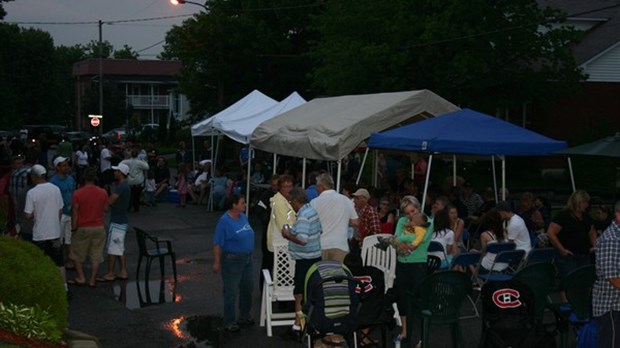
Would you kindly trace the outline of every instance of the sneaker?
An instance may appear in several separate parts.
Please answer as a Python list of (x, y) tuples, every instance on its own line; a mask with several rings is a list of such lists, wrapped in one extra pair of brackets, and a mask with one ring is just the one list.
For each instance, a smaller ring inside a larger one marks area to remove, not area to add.
[(226, 331), (231, 332), (236, 332), (240, 331), (240, 327), (236, 324), (231, 324), (233, 325), (226, 326), (225, 329)]
[(236, 323), (241, 327), (246, 327), (255, 325), (255, 321), (251, 318), (247, 318), (249, 319), (241, 319)]

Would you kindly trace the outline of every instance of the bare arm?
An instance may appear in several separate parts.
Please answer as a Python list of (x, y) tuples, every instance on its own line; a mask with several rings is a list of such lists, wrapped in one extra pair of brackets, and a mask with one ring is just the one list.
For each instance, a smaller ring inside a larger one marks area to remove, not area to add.
[(308, 244), (296, 238), (296, 236), (291, 233), (290, 229), (288, 229), (282, 228), (281, 232), (283, 237), (284, 238), (294, 243), (302, 246)]
[(71, 228), (74, 232), (77, 228), (78, 224), (79, 207), (80, 209), (79, 203), (78, 203), (74, 201), (72, 204), (72, 211)]
[(459, 218), (458, 221), (457, 225), (454, 231), (454, 236), (455, 242), (461, 240), (461, 237), (463, 233), (464, 227), (464, 222), (463, 220)]
[(350, 219), (349, 224), (352, 227), (359, 227), (359, 219)]
[(590, 229), (589, 233), (589, 237), (591, 245), (590, 251), (593, 252), (595, 248), (598, 235), (596, 230), (593, 225)]
[(213, 273), (217, 273), (220, 271), (221, 267), (221, 260), (222, 250), (220, 246), (218, 245), (214, 245), (213, 250), (214, 258), (214, 262), (212, 267), (212, 271)]
[(612, 278), (610, 279), (609, 280), (610, 284), (612, 284), (615, 288), (620, 289), (620, 278)]
[(562, 226), (552, 222), (549, 226), (547, 233), (549, 240), (551, 243), (561, 255), (572, 255), (572, 252), (567, 249), (564, 248), (564, 247), (559, 240), (558, 235), (562, 228)]

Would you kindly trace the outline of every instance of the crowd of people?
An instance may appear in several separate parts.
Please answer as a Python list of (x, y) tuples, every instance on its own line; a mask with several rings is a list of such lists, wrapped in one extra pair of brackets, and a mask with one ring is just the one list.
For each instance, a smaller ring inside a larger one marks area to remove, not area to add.
[[(551, 208), (544, 197), (525, 192), (515, 200), (496, 202), (494, 190), (482, 188), (479, 195), (471, 182), (459, 179), (456, 186), (433, 190), (423, 200), (418, 186), (427, 168), (422, 164), (415, 167), (417, 180), (408, 178), (404, 169), (396, 169), (394, 179), (383, 173), (380, 187), (358, 187), (350, 183), (359, 169), (353, 156), (349, 160), (352, 169), (345, 172), (343, 190), (337, 193), (333, 177), (325, 171), (311, 171), (304, 190), (297, 172), (273, 176), (253, 205), (261, 233), (262, 269), (273, 270), (274, 245), (288, 242), (289, 256), (296, 261), (294, 289), (296, 319), (292, 331), (301, 333), (304, 317), (302, 310), (304, 276), (310, 266), (320, 260), (344, 262), (348, 255), (359, 256), (365, 238), (380, 233), (392, 235), (390, 245), (397, 253), (395, 288), (402, 325), (398, 339), (417, 343), (419, 332), (406, 329), (405, 292), (415, 288), (427, 274), (428, 245), (433, 241), (442, 245), (444, 252), (433, 254), (441, 259), (442, 268), (449, 268), (452, 258), (462, 252), (479, 251), (483, 255), (478, 272), (501, 271), (508, 266), (494, 262), (496, 255), (485, 251), (490, 244), (509, 241), (527, 253), (533, 248), (551, 246), (555, 249), (555, 263), (560, 279), (579, 267), (596, 262), (598, 278), (595, 288), (595, 314), (605, 328), (614, 328), (620, 290), (617, 244), (620, 219), (620, 205), (598, 208), (594, 220), (589, 213), (590, 197), (587, 192), (579, 190), (570, 195), (564, 209), (552, 216)], [(177, 176), (173, 179), (164, 157), (158, 155), (152, 143), (146, 148), (128, 141), (124, 147), (109, 147), (101, 143), (96, 156), (89, 147), (82, 146), (69, 153), (62, 152), (41, 163), (42, 156), (34, 147), (27, 148), (11, 158), (11, 170), (0, 179), (0, 196), (9, 234), (33, 242), (56, 263), (66, 284), (96, 286), (96, 282), (128, 278), (124, 242), (129, 226), (129, 211), (140, 212), (141, 205), (154, 206), (163, 194), (167, 200), (169, 190), (175, 189), (179, 196), (178, 207), (185, 207), (189, 201), (200, 205), (211, 193), (215, 209), (226, 210), (217, 222), (213, 240), (214, 261), (212, 271), (221, 274), (223, 281), (224, 327), (233, 333), (254, 322), (251, 312), (254, 283), (252, 258), (256, 233), (245, 214), (247, 201), (235, 181), (228, 179), (221, 168), (212, 169), (211, 148), (206, 142), (198, 160), (198, 171), (192, 171), (194, 157), (182, 141), (176, 153)], [(259, 164), (250, 177), (253, 183), (262, 183), (264, 177)], [(106, 273), (99, 274), (99, 265), (108, 254)], [(76, 276), (67, 280), (66, 268), (75, 268)], [(246, 165), (250, 153), (240, 156), (240, 166)], [(87, 275), (83, 265), (88, 259), (91, 263), (91, 273)], [(105, 228), (104, 215), (110, 209), (110, 221)], [(409, 331), (417, 337), (407, 338)]]

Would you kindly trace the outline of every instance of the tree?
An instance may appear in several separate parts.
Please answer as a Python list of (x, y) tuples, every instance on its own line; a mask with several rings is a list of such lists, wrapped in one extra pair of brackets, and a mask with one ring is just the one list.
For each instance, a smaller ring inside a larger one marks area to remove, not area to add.
[(3, 7), (3, 2), (9, 2), (14, 0), (0, 0), (0, 20), (4, 18), (6, 15), (7, 14)]
[(113, 55), (115, 60), (116, 59), (129, 59), (134, 60), (138, 59), (139, 55), (139, 54), (130, 47), (129, 46), (125, 44), (121, 50), (115, 50)]
[(167, 33), (166, 42), (161, 58), (182, 60), (184, 65), (180, 79), (180, 88), (188, 96), (195, 114), (217, 111), (256, 88), (276, 98), (283, 98), (294, 90), (305, 91), (308, 85), (307, 74), (310, 70), (310, 62), (306, 55), (310, 33), (306, 30), (310, 15), (316, 11), (316, 6), (300, 7), (298, 2), (293, 0), (282, 0), (269, 2), (270, 8), (265, 8), (264, 2), (253, 0), (214, 0), (209, 2), (209, 12), (201, 13), (185, 21), (182, 26), (176, 26)]
[(354, 3), (339, 1), (328, 2), (327, 9), (314, 23), (321, 36), (311, 53), (316, 63), (312, 74), (314, 87), (329, 95), (351, 93), (361, 93), (428, 88), (456, 104), (481, 107), (492, 112), (499, 108), (509, 108), (537, 98), (547, 98), (575, 87), (584, 76), (575, 63), (570, 47), (580, 39), (579, 33), (573, 29), (556, 28), (552, 25), (563, 19), (563, 15), (555, 10), (538, 8), (536, 1), (492, 1), (474, 0), (465, 2), (458, 0), (435, 1), (427, 0), (414, 2), (403, 0), (384, 2), (362, 0)]
[[(114, 48), (112, 44), (109, 41), (105, 40), (100, 43), (96, 40), (91, 40), (84, 48), (87, 58), (110, 58), (113, 56)], [(101, 53), (99, 52), (101, 47)]]

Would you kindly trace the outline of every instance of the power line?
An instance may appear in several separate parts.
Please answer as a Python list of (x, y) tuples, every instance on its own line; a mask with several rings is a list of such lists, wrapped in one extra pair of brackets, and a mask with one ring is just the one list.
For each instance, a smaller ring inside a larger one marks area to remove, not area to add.
[[(99, 21), (86, 21), (64, 22), (52, 22), (32, 21), (34, 22), (26, 21), (6, 21), (5, 23), (11, 24), (32, 25), (86, 25), (99, 24)], [(104, 25), (105, 24), (127, 23), (140, 22), (160, 20), (169, 19), (180, 18), (193, 16), (193, 14), (180, 14), (182, 15), (166, 16), (145, 18), (129, 19), (120, 20), (102, 21)]]
[(139, 53), (145, 51), (158, 45), (164, 42), (165, 42), (165, 38), (164, 40), (161, 40), (156, 43), (153, 44), (137, 51), (134, 52)]

